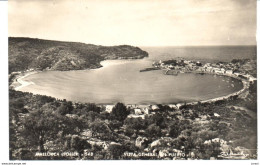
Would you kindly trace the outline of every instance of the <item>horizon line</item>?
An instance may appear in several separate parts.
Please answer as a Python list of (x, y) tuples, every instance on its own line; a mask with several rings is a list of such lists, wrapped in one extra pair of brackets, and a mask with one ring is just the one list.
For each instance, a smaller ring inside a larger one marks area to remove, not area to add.
[(95, 45), (100, 46), (113, 46), (128, 45), (138, 47), (213, 47), (224, 46), (228, 47), (243, 46), (257, 46), (257, 42), (256, 44), (243, 44), (245, 45), (239, 44), (222, 45), (218, 44), (214, 45), (215, 44), (207, 45), (139, 45), (123, 44), (107, 45), (96, 44), (92, 43), (88, 43), (80, 41), (73, 41), (63, 40), (49, 39), (33, 37), (22, 37), (8, 36), (8, 40), (10, 38), (24, 38), (35, 39), (51, 41), (66, 42), (82, 43), (87, 44)]

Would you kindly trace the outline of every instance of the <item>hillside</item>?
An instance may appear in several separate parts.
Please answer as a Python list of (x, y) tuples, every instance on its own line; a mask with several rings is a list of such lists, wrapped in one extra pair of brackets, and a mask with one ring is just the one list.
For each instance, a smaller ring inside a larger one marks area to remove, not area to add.
[(9, 37), (9, 73), (16, 71), (23, 71), (29, 69), (45, 70), (44, 69), (65, 71), (66, 70), (76, 70), (101, 67), (100, 61), (108, 59), (138, 59), (143, 58), (148, 56), (148, 53), (140, 49), (140, 48), (127, 45), (113, 46), (101, 46), (89, 44), (80, 43), (76, 42), (66, 42), (46, 40), (29, 38), (25, 38)]

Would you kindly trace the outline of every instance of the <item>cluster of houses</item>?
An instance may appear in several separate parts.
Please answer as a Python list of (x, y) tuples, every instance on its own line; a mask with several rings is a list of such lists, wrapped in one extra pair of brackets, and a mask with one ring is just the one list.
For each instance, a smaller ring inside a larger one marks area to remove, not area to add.
[[(159, 110), (159, 107), (156, 105), (133, 105), (129, 104), (131, 105), (127, 105), (127, 108), (131, 109), (131, 111), (129, 115), (128, 114), (128, 118), (140, 118), (144, 119), (145, 117), (145, 115), (151, 115), (155, 114), (156, 110)], [(115, 105), (106, 105), (105, 107), (105, 111), (109, 113), (111, 113), (114, 106)]]
[[(225, 63), (221, 62), (217, 63), (207, 63), (203, 64), (199, 61), (194, 61), (186, 60), (182, 58), (179, 58), (179, 59), (162, 62), (161, 60), (158, 62), (154, 62), (153, 65), (156, 68), (179, 71), (181, 73), (191, 72), (200, 73), (208, 73), (213, 74), (224, 75), (233, 77), (237, 77), (246, 79), (249, 81), (253, 81), (257, 79), (245, 72), (246, 71), (250, 65), (245, 65), (247, 68), (244, 67), (244, 65), (242, 66), (238, 63)], [(242, 70), (246, 70), (244, 71), (240, 71), (242, 67)]]

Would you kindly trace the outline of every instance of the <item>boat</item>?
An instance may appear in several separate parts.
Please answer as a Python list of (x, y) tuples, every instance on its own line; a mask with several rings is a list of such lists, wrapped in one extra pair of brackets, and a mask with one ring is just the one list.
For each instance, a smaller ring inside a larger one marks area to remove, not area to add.
[(152, 67), (154, 68), (149, 68), (141, 69), (140, 72), (150, 71), (155, 70), (159, 70), (159, 68)]
[(172, 75), (177, 76), (179, 72), (180, 71), (172, 70), (167, 70), (165, 73), (165, 75)]

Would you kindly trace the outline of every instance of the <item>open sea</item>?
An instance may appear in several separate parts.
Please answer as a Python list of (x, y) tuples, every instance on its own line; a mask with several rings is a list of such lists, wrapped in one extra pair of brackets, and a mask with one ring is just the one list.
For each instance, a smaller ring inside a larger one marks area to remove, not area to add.
[(47, 71), (27, 76), (22, 80), (32, 82), (32, 84), (19, 89), (19, 90), (39, 94), (52, 96), (57, 98), (80, 102), (84, 102), (102, 104), (113, 104), (118, 102), (122, 102), (126, 104), (168, 104), (180, 102), (184, 102), (199, 101), (224, 96), (239, 90), (243, 87), (242, 83), (235, 79), (229, 77), (204, 74), (179, 74), (178, 76), (164, 75), (162, 70), (143, 72), (139, 72), (140, 70), (152, 66), (153, 61), (172, 59), (178, 57), (182, 57), (191, 60), (199, 60), (205, 62), (230, 61), (235, 58), (238, 59), (256, 59), (256, 46), (213, 46), (209, 47), (140, 47), (149, 53), (149, 58), (134, 60), (108, 60), (100, 62), (104, 67), (97, 69), (73, 71)]

